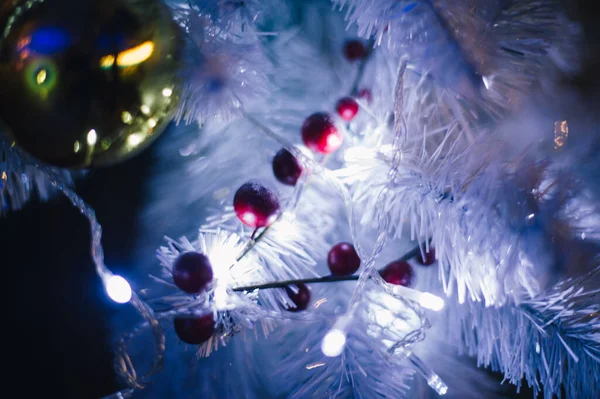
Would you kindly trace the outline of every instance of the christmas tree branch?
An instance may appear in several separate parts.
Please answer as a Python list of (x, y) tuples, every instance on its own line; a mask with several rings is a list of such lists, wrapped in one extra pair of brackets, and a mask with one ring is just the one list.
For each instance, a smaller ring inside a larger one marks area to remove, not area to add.
[[(267, 226), (257, 235), (258, 229), (254, 230), (251, 237), (247, 243), (244, 249), (236, 258), (236, 262), (238, 262), (252, 250), (257, 245), (270, 229), (272, 225), (278, 222), (283, 214), (284, 213), (280, 213), (276, 220), (271, 225)], [(355, 80), (349, 95), (354, 96), (358, 94), (358, 87), (364, 74), (365, 68), (373, 52), (374, 40), (370, 39), (368, 43), (369, 52), (365, 58), (360, 62)], [(303, 190), (310, 185), (312, 175), (309, 175), (307, 181), (302, 185), (298, 187), (297, 203)], [(244, 112), (244, 115), (252, 122), (263, 128), (266, 131), (271, 129), (264, 127), (248, 114)], [(331, 155), (327, 154), (321, 159), (320, 166), (324, 167)], [(277, 136), (271, 132), (267, 132), (271, 136)], [(356, 278), (351, 278), (348, 280), (355, 280), (359, 277), (357, 275)], [(259, 287), (262, 288), (277, 288), (275, 287)], [(312, 284), (318, 281), (310, 281)]]

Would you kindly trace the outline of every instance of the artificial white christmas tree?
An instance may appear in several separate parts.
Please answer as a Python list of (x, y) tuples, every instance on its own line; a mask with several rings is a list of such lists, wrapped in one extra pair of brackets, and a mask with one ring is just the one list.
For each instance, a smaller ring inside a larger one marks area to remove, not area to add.
[[(111, 299), (131, 303), (143, 320), (117, 343), (115, 368), (127, 387), (110, 397), (198, 397), (393, 398), (444, 395), (457, 398), (493, 397), (501, 391), (482, 369), (490, 368), (518, 387), (525, 382), (544, 397), (593, 398), (598, 394), (600, 352), (597, 179), (586, 170), (597, 161), (592, 149), (598, 133), (586, 130), (587, 138), (573, 141), (570, 116), (577, 101), (559, 79), (577, 69), (580, 32), (554, 0), (442, 1), (366, 0), (304, 1), (206, 1), (166, 2), (185, 40), (177, 87), (164, 87), (161, 100), (179, 101), (174, 130), (155, 150), (157, 156), (142, 218), (138, 280), (129, 282), (112, 274), (102, 258), (101, 229), (92, 211), (69, 187), (70, 173), (43, 164), (2, 140), (5, 170), (2, 199), (16, 209), (28, 198), (30, 180), (56, 186), (91, 220), (93, 260)], [(113, 68), (136, 48), (132, 47), (113, 55)], [(123, 68), (133, 74), (143, 70), (145, 59)], [(160, 245), (155, 261), (147, 246)], [(459, 356), (476, 358), (478, 370)], [(140, 108), (145, 124), (153, 111)]]

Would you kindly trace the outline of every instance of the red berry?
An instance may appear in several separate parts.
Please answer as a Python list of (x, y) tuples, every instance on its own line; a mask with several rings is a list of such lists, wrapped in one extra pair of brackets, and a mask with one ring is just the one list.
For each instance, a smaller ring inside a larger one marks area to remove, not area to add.
[(370, 90), (366, 88), (364, 88), (358, 91), (357, 97), (363, 99), (369, 103), (372, 101), (372, 94)]
[(358, 40), (350, 40), (345, 43), (343, 51), (345, 56), (347, 60), (352, 61), (363, 59), (367, 56), (368, 51), (362, 41)]
[(336, 106), (336, 110), (339, 115), (343, 119), (347, 121), (351, 121), (356, 115), (358, 113), (359, 107), (358, 103), (353, 98), (349, 97), (344, 97), (337, 102)]
[(174, 282), (176, 286), (186, 293), (195, 294), (201, 292), (213, 280), (213, 273), (210, 261), (205, 255), (195, 252), (187, 252), (180, 255), (173, 263), (172, 272)]
[(380, 273), (382, 278), (388, 283), (396, 285), (409, 286), (411, 285), (413, 278), (413, 272), (412, 268), (410, 264), (404, 261), (395, 261), (388, 264)]
[(235, 194), (233, 202), (234, 209), (237, 216), (241, 222), (251, 227), (256, 228), (268, 226), (275, 220), (280, 209), (279, 201), (276, 195), (273, 191), (257, 182), (252, 181), (244, 184), (239, 188)]
[(327, 262), (332, 275), (341, 276), (354, 274), (359, 269), (361, 261), (352, 244), (343, 242), (332, 247), (328, 254)]
[(182, 316), (174, 318), (174, 326), (176, 334), (183, 342), (196, 345), (207, 341), (211, 338), (215, 331), (215, 323), (213, 313), (210, 313), (199, 317), (195, 316)]
[(299, 283), (292, 286), (287, 286), (285, 289), (287, 294), (291, 300), (296, 306), (295, 308), (288, 308), (287, 310), (292, 312), (301, 311), (307, 309), (308, 305), (310, 301), (311, 297), (310, 291), (307, 285), (303, 283)]
[(274, 174), (278, 181), (284, 184), (294, 186), (297, 182), (303, 171), (302, 167), (294, 155), (285, 149), (282, 149), (274, 156), (272, 165)]
[(313, 151), (325, 154), (331, 153), (339, 148), (343, 141), (343, 136), (338, 130), (328, 114), (324, 113), (316, 113), (309, 116), (304, 122), (301, 129), (302, 139), (305, 145)]
[(423, 257), (420, 252), (416, 257), (417, 262), (423, 266), (427, 266), (432, 265), (435, 261), (435, 252), (433, 248), (430, 248), (429, 252), (425, 253), (424, 257)]

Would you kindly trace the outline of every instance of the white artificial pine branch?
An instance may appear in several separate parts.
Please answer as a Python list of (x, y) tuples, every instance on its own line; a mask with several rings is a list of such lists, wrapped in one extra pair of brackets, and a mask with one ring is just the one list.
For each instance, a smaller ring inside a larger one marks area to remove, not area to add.
[[(191, 242), (183, 237), (179, 242), (168, 240), (168, 245), (159, 249), (158, 257), (163, 267), (163, 280), (168, 283), (172, 282), (171, 269), (174, 261), (184, 252), (197, 252), (205, 255), (210, 259), (215, 281), (205, 293), (198, 295), (191, 295), (175, 291), (159, 301), (173, 305), (173, 310), (189, 311), (205, 313), (213, 311), (216, 315), (216, 329), (223, 345), (229, 337), (245, 329), (252, 328), (262, 318), (261, 309), (270, 310), (280, 310), (285, 306), (289, 306), (289, 301), (282, 290), (263, 290), (259, 292), (236, 293), (231, 290), (236, 287), (266, 281), (276, 281), (277, 273), (267, 267), (254, 252), (249, 252), (240, 261), (235, 260), (244, 250), (245, 242), (237, 234), (218, 229), (214, 230), (205, 229), (200, 231), (198, 240)], [(209, 356), (211, 346), (216, 346), (217, 338), (200, 346), (199, 352)], [(269, 319), (262, 319), (263, 330), (266, 334), (272, 328)], [(260, 300), (260, 307), (256, 304)]]
[[(380, 47), (367, 65), (365, 77), (375, 96), (373, 104), (360, 99), (361, 113), (345, 130), (346, 144), (331, 158), (326, 177), (337, 176), (350, 185), (354, 201), (343, 204), (338, 197), (320, 197), (321, 190), (307, 190), (310, 200), (297, 206), (296, 223), (303, 228), (297, 242), (277, 242), (278, 237), (288, 238), (283, 230), (257, 246), (255, 254), (274, 278), (301, 275), (311, 267), (323, 267), (313, 262), (335, 237), (347, 233), (345, 224), (322, 222), (354, 207), (366, 232), (379, 228), (382, 214), (389, 219), (388, 232), (391, 238), (414, 238), (435, 247), (440, 264), (440, 282), (452, 299), (451, 311), (461, 315), (456, 340), (471, 355), (501, 371), (514, 383), (524, 375), (533, 386), (541, 365), (551, 367), (547, 375), (541, 374), (541, 383), (548, 386), (548, 394), (557, 393), (561, 367), (531, 356), (533, 331), (552, 334), (553, 325), (535, 328), (549, 318), (565, 316), (559, 302), (540, 316), (549, 287), (569, 274), (552, 243), (555, 233), (548, 221), (569, 221), (574, 201), (564, 201), (561, 190), (547, 188), (566, 180), (556, 172), (560, 164), (540, 165), (537, 152), (526, 152), (528, 142), (510, 145), (519, 132), (507, 137), (494, 126), (527, 101), (526, 93), (549, 74), (542, 66), (564, 42), (558, 41), (562, 25), (553, 2), (527, 1), (482, 5), (471, 14), (460, 2), (394, 2), (382, 1), (335, 2), (351, 5), (348, 17), (358, 23), (359, 33), (375, 33)], [(181, 216), (168, 228), (184, 230), (201, 223), (207, 213), (215, 217), (209, 222), (245, 236), (251, 233), (234, 226), (230, 211), (223, 212), (237, 187), (250, 178), (269, 178), (271, 155), (281, 147), (262, 135), (254, 118), (294, 144), (299, 142), (299, 126), (312, 111), (332, 111), (334, 102), (351, 87), (351, 67), (342, 59), (340, 50), (344, 37), (324, 9), (307, 3), (301, 25), (278, 30), (267, 45), (243, 13), (256, 6), (250, 15), (259, 15), (257, 3), (248, 2), (249, 9), (225, 2), (234, 19), (223, 18), (222, 9), (193, 15), (203, 17), (200, 37), (223, 30), (214, 42), (219, 48), (206, 54), (226, 53), (224, 66), (233, 96), (215, 96), (216, 103), (192, 102), (187, 115), (204, 123), (196, 141), (184, 136), (165, 146), (163, 168), (173, 162), (179, 166), (157, 180), (151, 195), (165, 199), (152, 213)], [(285, 381), (268, 383), (285, 395), (294, 392), (299, 398), (325, 391), (345, 397), (403, 396), (410, 369), (380, 359), (381, 341), (367, 333), (386, 324), (381, 320), (366, 322), (372, 311), (357, 312), (358, 321), (349, 328), (346, 354), (320, 366), (323, 357), (316, 347), (331, 324), (312, 326), (290, 322), (294, 334), (273, 332), (268, 340), (277, 347), (249, 358), (254, 370), (269, 354), (290, 348), (283, 362)], [(396, 67), (402, 55), (397, 50), (408, 50), (408, 66), (402, 104), (407, 134), (398, 166), (393, 161), (393, 127), (390, 123)], [(598, 337), (580, 332), (595, 324), (579, 320), (569, 334), (561, 331), (547, 351), (581, 360), (596, 357)], [(270, 80), (270, 97), (257, 96), (265, 80), (236, 74), (239, 39), (252, 41), (249, 63)], [(588, 226), (597, 213), (592, 209), (576, 223), (565, 223), (567, 247), (582, 231), (593, 237), (598, 232)], [(349, 291), (328, 289), (328, 299), (345, 304), (349, 299)], [(357, 298), (358, 307), (376, 304), (367, 290)], [(596, 380), (590, 379), (590, 385), (572, 385), (570, 393), (589, 392)], [(512, 341), (514, 325), (532, 333)], [(202, 93), (204, 77), (200, 74), (190, 93)], [(236, 343), (245, 348), (233, 356), (239, 360), (255, 342)], [(500, 332), (507, 337), (499, 353), (493, 352)], [(255, 307), (255, 316), (284, 318)], [(297, 340), (308, 346), (308, 358), (296, 348)], [(578, 203), (590, 204), (579, 189), (574, 192)], [(452, 28), (481, 35), (452, 36)], [(389, 181), (391, 163), (399, 170)], [(543, 193), (532, 202), (532, 189)], [(323, 211), (311, 210), (321, 199)], [(173, 154), (183, 154), (183, 159), (173, 161)], [(181, 179), (189, 183), (182, 194)], [(403, 307), (390, 306), (392, 314)], [(462, 330), (472, 320), (473, 329)], [(241, 103), (244, 113), (235, 112)], [(532, 172), (523, 179), (522, 171)], [(235, 70), (226, 69), (229, 61)], [(219, 118), (204, 118), (217, 113)]]
[(201, 124), (210, 119), (228, 120), (234, 117), (241, 100), (251, 104), (255, 100), (268, 95), (270, 90), (267, 76), (270, 69), (270, 63), (261, 47), (260, 37), (257, 30), (247, 28), (253, 25), (256, 16), (254, 11), (244, 7), (240, 7), (233, 1), (228, 5), (222, 2), (201, 2), (173, 5), (177, 20), (187, 34), (187, 51), (188, 57), (185, 61), (182, 76), (184, 81), (181, 104), (175, 119), (189, 123), (196, 121)]
[[(363, 299), (358, 303), (354, 319), (350, 322), (346, 331), (346, 344), (340, 356), (334, 357), (325, 357), (321, 350), (321, 339), (331, 327), (334, 317), (324, 323), (312, 323), (302, 327), (297, 324), (287, 323), (275, 331), (269, 344), (278, 348), (277, 359), (270, 364), (273, 368), (273, 374), (268, 374), (271, 382), (273, 395), (285, 394), (293, 398), (342, 398), (351, 397), (362, 398), (395, 397), (399, 398), (410, 397), (409, 386), (414, 372), (405, 361), (405, 354), (390, 351), (394, 344), (402, 342), (402, 347), (419, 340), (427, 327), (417, 305), (385, 293), (375, 282), (371, 281)], [(316, 296), (314, 312), (325, 313), (346, 305), (339, 294), (337, 300), (326, 293), (324, 297)], [(345, 293), (347, 298), (351, 293), (347, 286), (340, 286), (337, 293)], [(315, 287), (317, 293), (325, 292)], [(305, 334), (305, 329), (310, 330), (309, 334)], [(284, 345), (291, 341), (294, 345)]]
[[(597, 304), (600, 293), (598, 282), (599, 268), (587, 275), (574, 279), (568, 279), (558, 284), (547, 294), (525, 300), (518, 306), (509, 305), (498, 309), (484, 307), (481, 303), (470, 301), (465, 305), (452, 307), (448, 314), (449, 332), (459, 343), (459, 350), (477, 359), (478, 365), (502, 372), (506, 380), (519, 387), (524, 380), (533, 388), (534, 394), (543, 393), (543, 398), (562, 397), (583, 397), (588, 393), (597, 391), (600, 381), (600, 321)], [(457, 328), (457, 320), (461, 320), (461, 327)]]
[[(30, 199), (32, 196), (36, 195), (42, 200), (46, 200), (55, 190), (44, 174), (36, 165), (40, 162), (33, 159), (15, 147), (4, 138), (0, 136), (0, 216), (8, 212), (21, 209)], [(52, 170), (59, 174), (65, 183), (69, 185), (73, 183), (71, 173), (65, 170), (54, 168)]]
[(553, 0), (479, 1), (471, 2), (451, 1), (337, 0), (333, 2), (344, 12), (348, 21), (357, 25), (359, 34), (366, 37), (373, 36), (377, 38), (377, 43), (396, 53), (408, 53), (409, 62), (420, 74), (431, 74), (440, 85), (472, 101), (477, 99), (496, 112), (507, 109), (515, 109), (520, 103), (521, 93), (525, 93), (532, 88), (532, 84), (548, 75), (548, 65), (555, 57), (554, 49), (560, 49), (564, 54), (559, 63), (564, 69), (572, 71), (577, 59), (574, 49), (577, 38), (577, 32), (561, 13), (561, 2)]

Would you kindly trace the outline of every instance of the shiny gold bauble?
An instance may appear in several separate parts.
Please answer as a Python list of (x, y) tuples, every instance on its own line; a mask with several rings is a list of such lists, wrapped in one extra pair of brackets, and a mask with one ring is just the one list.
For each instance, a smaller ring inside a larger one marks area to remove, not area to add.
[(47, 163), (61, 167), (84, 168), (113, 164), (128, 158), (147, 146), (163, 131), (170, 120), (179, 98), (178, 80), (183, 42), (181, 32), (160, 0), (0, 0), (0, 121), (4, 133), (27, 152)]

